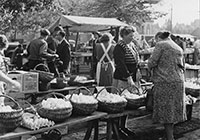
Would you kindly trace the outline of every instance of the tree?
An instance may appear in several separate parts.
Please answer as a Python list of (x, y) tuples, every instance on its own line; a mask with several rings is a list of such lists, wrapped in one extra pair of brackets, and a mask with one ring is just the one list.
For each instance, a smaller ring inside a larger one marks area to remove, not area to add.
[[(2, 28), (0, 28), (1, 32), (7, 32), (12, 30), (19, 31), (23, 32), (28, 29), (36, 29), (37, 26), (45, 27), (46, 24), (50, 22), (46, 17), (52, 18), (52, 11), (54, 11), (56, 10), (51, 7), (55, 6), (53, 4), (54, 0), (2, 0), (0, 3), (1, 7), (0, 8), (0, 24)], [(50, 11), (49, 14), (44, 14), (45, 12), (43, 11), (47, 10)]]
[(84, 13), (82, 13), (86, 16), (108, 17), (114, 17), (119, 19), (119, 20), (127, 22), (129, 24), (135, 24), (140, 26), (141, 24), (147, 20), (150, 20), (155, 19), (164, 15), (163, 13), (160, 13), (156, 11), (152, 11), (151, 6), (151, 4), (143, 0), (93, 0), (95, 1), (90, 1), (86, 7), (85, 6), (85, 11), (88, 11)]

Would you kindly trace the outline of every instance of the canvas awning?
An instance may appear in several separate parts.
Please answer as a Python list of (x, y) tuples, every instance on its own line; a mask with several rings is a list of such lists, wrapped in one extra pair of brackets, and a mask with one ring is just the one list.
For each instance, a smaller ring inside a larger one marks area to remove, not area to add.
[(129, 25), (115, 18), (105, 18), (93, 17), (75, 16), (61, 15), (59, 19), (54, 23), (50, 26), (49, 30), (53, 31), (52, 30), (57, 26), (60, 25), (64, 27), (69, 27), (69, 31), (76, 32), (90, 32), (103, 30), (108, 29), (112, 26), (112, 27), (127, 26)]

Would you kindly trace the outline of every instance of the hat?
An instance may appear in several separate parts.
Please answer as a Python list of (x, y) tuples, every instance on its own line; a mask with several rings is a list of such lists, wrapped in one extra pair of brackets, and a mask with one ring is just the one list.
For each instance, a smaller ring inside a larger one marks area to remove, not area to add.
[(42, 36), (46, 36), (50, 35), (50, 33), (48, 29), (41, 29), (40, 33)]

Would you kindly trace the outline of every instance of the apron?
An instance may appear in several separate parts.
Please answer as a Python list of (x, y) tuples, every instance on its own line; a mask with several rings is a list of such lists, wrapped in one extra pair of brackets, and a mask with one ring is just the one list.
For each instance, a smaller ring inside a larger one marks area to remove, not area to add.
[[(114, 68), (114, 63), (109, 56), (108, 53), (112, 45), (110, 44), (107, 48), (106, 50), (105, 46), (101, 43), (102, 48), (104, 53), (100, 60), (97, 64), (96, 77), (97, 85), (100, 86), (111, 86), (112, 84), (112, 78), (114, 77), (112, 77), (115, 67)], [(108, 62), (105, 62), (103, 61), (106, 56), (108, 60)], [(103, 80), (106, 82), (101, 81)], [(107, 77), (104, 77), (105, 76)], [(110, 79), (107, 79), (108, 78)], [(110, 81), (107, 81), (108, 80)]]

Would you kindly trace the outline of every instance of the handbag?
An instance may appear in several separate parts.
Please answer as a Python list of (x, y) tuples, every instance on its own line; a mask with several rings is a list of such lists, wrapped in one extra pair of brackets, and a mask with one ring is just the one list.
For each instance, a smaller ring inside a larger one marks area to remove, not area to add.
[(146, 89), (146, 98), (145, 102), (146, 110), (151, 111), (153, 111), (153, 95), (154, 91), (154, 87), (153, 85), (150, 89)]

